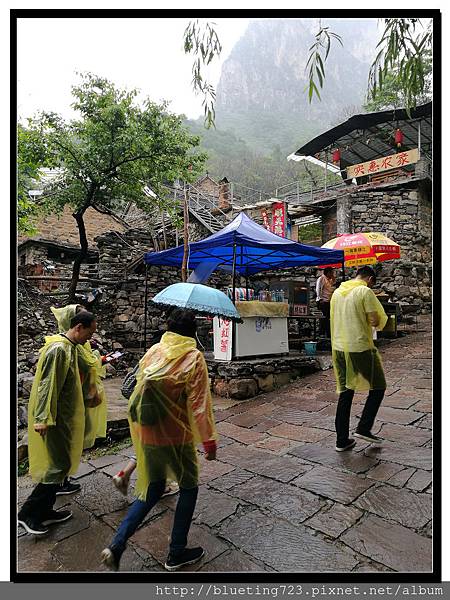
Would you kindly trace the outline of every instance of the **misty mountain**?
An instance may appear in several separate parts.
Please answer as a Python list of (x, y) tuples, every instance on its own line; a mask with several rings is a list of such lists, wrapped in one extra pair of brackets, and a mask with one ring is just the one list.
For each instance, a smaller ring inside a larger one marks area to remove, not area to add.
[(289, 153), (297, 149), (301, 143), (331, 125), (349, 107), (357, 109), (363, 104), (367, 88), (368, 71), (375, 54), (375, 47), (379, 37), (375, 20), (323, 20), (322, 24), (328, 26), (343, 39), (343, 47), (334, 39), (329, 56), (325, 64), (326, 78), (320, 101), (315, 97), (310, 105), (305, 89), (308, 83), (306, 69), (310, 46), (315, 42), (314, 34), (318, 31), (318, 20), (311, 19), (273, 20), (251, 22), (243, 36), (235, 45), (230, 55), (223, 65), (220, 80), (217, 87), (216, 124), (219, 129), (231, 129), (253, 147), (263, 150), (271, 150), (277, 145)]
[(275, 188), (297, 179), (304, 169), (297, 164), (286, 161), (286, 157), (311, 138), (360, 111), (365, 99), (369, 67), (376, 53), (375, 47), (379, 39), (376, 20), (323, 20), (321, 24), (342, 37), (343, 47), (335, 40), (325, 65), (326, 77), (320, 101), (315, 97), (310, 105), (305, 89), (308, 83), (305, 69), (311, 46), (319, 26), (316, 19), (299, 19), (294, 20), (268, 20), (251, 22), (223, 65), (216, 98), (216, 129), (204, 130), (202, 118), (186, 122), (193, 132), (201, 137), (202, 147), (209, 155), (208, 170), (212, 177), (219, 179), (223, 176), (247, 186), (271, 193)]

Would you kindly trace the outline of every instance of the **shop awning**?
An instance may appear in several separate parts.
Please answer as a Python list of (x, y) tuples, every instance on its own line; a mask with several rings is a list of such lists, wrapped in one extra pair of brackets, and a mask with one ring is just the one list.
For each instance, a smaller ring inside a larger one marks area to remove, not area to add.
[[(301, 266), (318, 266), (343, 262), (345, 254), (339, 250), (333, 250), (297, 243), (269, 232), (242, 212), (233, 221), (220, 231), (201, 241), (189, 244), (188, 269), (194, 269), (204, 263), (215, 263), (216, 269), (232, 272), (234, 257), (236, 272), (244, 276), (252, 275), (261, 271)], [(169, 250), (145, 254), (145, 262), (150, 265), (159, 265), (181, 267), (183, 258), (183, 245)]]
[[(394, 132), (398, 127), (404, 135), (402, 150), (409, 150), (420, 146), (422, 154), (427, 154), (431, 157), (432, 145), (432, 101), (412, 109), (410, 113), (403, 108), (354, 115), (344, 122), (317, 136), (308, 142), (287, 158), (297, 160), (312, 157), (320, 160), (321, 166), (325, 167), (325, 152), (328, 152), (328, 164), (331, 160), (330, 150), (337, 147), (340, 151), (340, 168), (344, 169), (351, 165), (369, 161), (398, 152), (393, 139)], [(406, 166), (404, 170), (412, 170), (413, 166)]]

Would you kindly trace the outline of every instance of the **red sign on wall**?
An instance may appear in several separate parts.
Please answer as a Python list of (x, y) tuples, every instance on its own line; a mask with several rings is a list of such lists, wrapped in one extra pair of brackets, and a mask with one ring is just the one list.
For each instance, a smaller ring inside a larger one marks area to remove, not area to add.
[(272, 221), (272, 232), (282, 237), (285, 237), (286, 215), (286, 205), (282, 202), (272, 204), (272, 214), (273, 212)]
[(271, 230), (271, 226), (270, 225), (268, 216), (267, 211), (266, 209), (262, 209), (261, 214), (262, 214), (263, 222), (263, 226), (269, 231)]

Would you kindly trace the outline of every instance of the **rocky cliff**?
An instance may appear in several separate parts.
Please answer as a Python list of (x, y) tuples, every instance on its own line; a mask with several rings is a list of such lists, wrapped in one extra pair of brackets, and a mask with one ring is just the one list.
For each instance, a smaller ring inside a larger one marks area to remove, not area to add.
[(323, 130), (336, 121), (346, 119), (345, 110), (351, 109), (357, 110), (363, 102), (367, 86), (367, 77), (370, 64), (375, 54), (375, 47), (379, 37), (375, 20), (325, 20), (321, 23), (342, 36), (344, 47), (334, 40), (326, 65), (326, 79), (320, 102), (315, 98), (310, 105), (305, 91), (308, 81), (305, 69), (310, 47), (314, 42), (314, 35), (318, 29), (318, 20), (314, 19), (252, 21), (224, 64), (217, 90), (217, 127), (221, 129), (232, 129), (248, 143), (259, 150), (268, 150), (279, 144), (283, 150), (295, 151), (300, 143)]

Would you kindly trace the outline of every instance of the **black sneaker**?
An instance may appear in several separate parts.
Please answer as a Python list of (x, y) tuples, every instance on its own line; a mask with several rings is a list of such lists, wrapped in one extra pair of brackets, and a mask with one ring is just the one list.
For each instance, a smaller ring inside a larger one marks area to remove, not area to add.
[(29, 517), (22, 517), (18, 516), (18, 524), (22, 526), (28, 533), (36, 535), (42, 535), (47, 534), (48, 530), (44, 525)]
[(369, 432), (364, 434), (359, 432), (354, 432), (355, 437), (362, 439), (372, 444), (377, 445), (381, 445), (383, 441), (382, 438), (376, 436)]
[(61, 511), (51, 510), (42, 523), (44, 526), (56, 523), (60, 523), (65, 521), (71, 518), (74, 514), (69, 510), (59, 510)]
[(341, 452), (349, 450), (353, 448), (356, 444), (356, 440), (349, 438), (347, 442), (344, 446), (340, 446), (336, 445), (335, 448), (335, 449), (337, 452)]
[(102, 551), (101, 556), (101, 560), (104, 565), (109, 569), (114, 571), (118, 571), (119, 569), (121, 555), (114, 548), (108, 547)]
[(58, 489), (56, 493), (57, 497), (59, 495), (69, 495), (77, 492), (81, 490), (81, 486), (80, 484), (71, 482), (68, 478), (61, 484), (60, 484)]
[(196, 563), (205, 555), (205, 550), (201, 547), (194, 548), (187, 548), (180, 554), (175, 556), (169, 553), (166, 561), (164, 565), (165, 569), (169, 571), (174, 571), (179, 569), (184, 566)]

